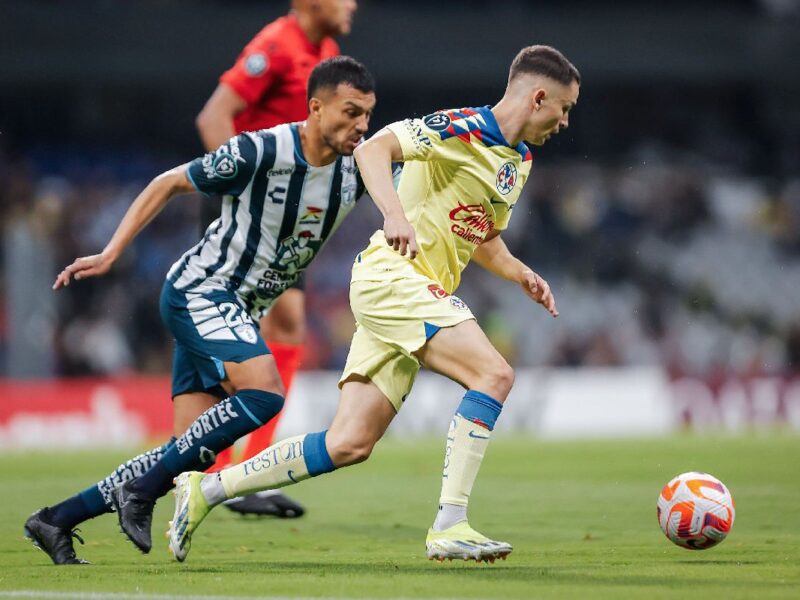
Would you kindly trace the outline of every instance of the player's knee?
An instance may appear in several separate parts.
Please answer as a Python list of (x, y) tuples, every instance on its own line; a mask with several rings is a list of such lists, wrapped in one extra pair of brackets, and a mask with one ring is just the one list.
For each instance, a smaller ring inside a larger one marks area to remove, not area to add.
[(514, 383), (515, 375), (514, 369), (503, 359), (499, 358), (485, 370), (481, 378), (482, 380), (481, 387), (488, 390), (491, 395), (500, 402), (503, 402), (512, 389)]
[[(284, 399), (283, 395), (258, 389), (244, 389), (238, 391), (235, 396), (238, 400), (238, 405), (252, 418), (260, 423), (265, 424), (277, 415), (282, 409), (284, 405)], [(234, 404), (234, 410), (238, 407)]]
[(328, 437), (327, 443), (329, 452), (331, 459), (337, 467), (352, 465), (366, 461), (369, 457), (376, 442), (367, 438), (353, 439), (340, 439)]

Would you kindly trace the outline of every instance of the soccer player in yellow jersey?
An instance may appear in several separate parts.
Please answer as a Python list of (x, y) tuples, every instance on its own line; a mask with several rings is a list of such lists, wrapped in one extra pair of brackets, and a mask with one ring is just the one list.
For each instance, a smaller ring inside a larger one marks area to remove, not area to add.
[[(366, 460), (409, 394), (420, 364), (463, 385), (467, 390), (452, 420), (447, 437), (439, 511), (425, 541), (429, 559), (455, 558), (492, 561), (510, 554), (512, 545), (490, 539), (472, 529), (467, 522), (467, 502), (494, 426), (512, 386), (515, 373), (489, 341), (464, 302), (454, 295), (464, 268), (471, 259), (498, 276), (519, 283), (524, 293), (558, 317), (554, 296), (543, 279), (509, 252), (499, 234), (505, 229), (532, 166), (528, 144), (539, 146), (568, 125), (570, 111), (577, 102), (580, 80), (578, 70), (558, 51), (545, 45), (524, 48), (512, 62), (505, 96), (494, 106), (438, 112), (423, 118), (391, 124), (357, 149), (355, 155), (366, 186), (385, 217), (384, 228), (373, 235), (367, 248), (358, 255), (353, 266), (350, 301), (358, 324), (341, 381), (341, 398), (337, 413), (328, 431), (295, 436), (273, 445), (251, 459), (215, 474), (185, 473), (176, 479), (176, 510), (169, 529), (170, 547), (178, 561), (186, 558), (193, 532), (212, 507), (229, 498), (277, 488)], [(406, 162), (397, 192), (393, 186), (391, 162)]]

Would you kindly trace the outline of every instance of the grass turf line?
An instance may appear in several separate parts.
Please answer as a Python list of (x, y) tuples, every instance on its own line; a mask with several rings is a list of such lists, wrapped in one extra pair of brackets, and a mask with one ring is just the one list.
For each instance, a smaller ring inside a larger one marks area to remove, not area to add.
[[(286, 490), (308, 507), (308, 515), (300, 520), (246, 519), (218, 507), (194, 539), (192, 552), (184, 565), (172, 562), (161, 533), (171, 515), (171, 496), (159, 503), (154, 520), (154, 550), (143, 557), (118, 533), (115, 515), (106, 515), (82, 525), (86, 546), (76, 543), (78, 555), (93, 562), (93, 566), (58, 568), (22, 538), (22, 523), (33, 510), (83, 489), (128, 456), (128, 452), (10, 453), (0, 457), (4, 518), (0, 523), (0, 592), (37, 590), (81, 594), (109, 592), (169, 596), (483, 598), (672, 598), (677, 593), (722, 595), (727, 598), (794, 598), (800, 586), (800, 512), (796, 509), (800, 491), (800, 437), (774, 432), (736, 437), (683, 436), (659, 440), (571, 442), (538, 442), (517, 438), (493, 439), (472, 497), (469, 522), (481, 532), (515, 545), (509, 560), (487, 565), (427, 561), (424, 557), (425, 531), (435, 516), (444, 440), (383, 441), (369, 462)], [(666, 540), (657, 525), (655, 503), (660, 487), (679, 472), (706, 470), (729, 485), (737, 504), (736, 522), (728, 539), (716, 548), (699, 552), (680, 549)]]

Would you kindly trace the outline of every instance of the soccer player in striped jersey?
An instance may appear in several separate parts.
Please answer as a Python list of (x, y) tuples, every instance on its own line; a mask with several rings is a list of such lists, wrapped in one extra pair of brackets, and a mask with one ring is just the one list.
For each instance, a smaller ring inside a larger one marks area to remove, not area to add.
[[(340, 405), (329, 430), (286, 438), (249, 460), (215, 474), (183, 473), (176, 481), (176, 509), (169, 529), (170, 549), (178, 560), (186, 559), (193, 532), (212, 507), (231, 497), (284, 486), (366, 460), (409, 394), (420, 364), (463, 385), (467, 390), (457, 408), (448, 431), (438, 513), (425, 541), (428, 558), (488, 561), (506, 557), (513, 549), (509, 543), (492, 540), (468, 526), (467, 503), (492, 432), (513, 383), (514, 372), (477, 324), (467, 305), (453, 294), (470, 259), (496, 275), (519, 284), (526, 295), (558, 317), (555, 300), (546, 281), (510, 253), (501, 238), (531, 170), (532, 154), (527, 144), (540, 145), (568, 124), (570, 111), (578, 100), (580, 73), (558, 50), (545, 46), (532, 46), (521, 50), (511, 65), (506, 93), (495, 106), (444, 111), (390, 125), (356, 150), (356, 158), (370, 195), (379, 207), (402, 206), (392, 223), (397, 229), (376, 232), (354, 262), (349, 300), (358, 325), (342, 377)], [(391, 162), (406, 162), (397, 192), (392, 185)]]
[[(291, 0), (291, 12), (264, 27), (244, 48), (233, 66), (220, 76), (218, 85), (196, 119), (197, 127), (207, 151), (215, 149), (237, 133), (267, 128), (283, 123), (304, 120), (308, 112), (306, 86), (311, 71), (320, 61), (340, 54), (334, 37), (348, 34), (357, 5), (356, 0)], [(275, 302), (260, 322), (262, 336), (269, 346), (274, 358), (288, 397), (293, 379), (301, 361), (306, 328), (305, 317), (305, 284), (302, 276)], [(232, 500), (225, 505), (230, 509), (243, 514), (267, 514), (282, 517), (300, 517), (305, 510), (298, 503), (275, 490)], [(248, 436), (240, 455), (240, 460), (245, 460), (272, 443), (275, 429), (280, 418), (280, 415)], [(220, 215), (218, 199), (210, 197), (201, 204), (201, 223), (203, 230)], [(231, 464), (233, 448), (220, 454), (213, 469), (217, 470)]]
[(102, 253), (77, 259), (58, 275), (53, 289), (106, 273), (141, 229), (176, 195), (195, 191), (223, 194), (221, 218), (210, 225), (202, 240), (182, 256), (169, 271), (159, 300), (162, 318), (175, 339), (172, 386), (175, 439), (127, 462), (105, 479), (57, 505), (37, 511), (25, 523), (25, 534), (57, 564), (80, 564), (72, 546), (73, 527), (88, 519), (116, 509), (122, 530), (143, 553), (151, 550), (151, 520), (155, 501), (172, 487), (174, 478), (184, 471), (212, 466), (217, 453), (231, 445), (238, 438), (269, 422), (283, 407), (284, 389), (274, 360), (256, 325), (274, 301), (298, 278), (365, 191), (352, 154), (366, 132), (375, 103), (374, 81), (365, 67), (350, 57), (340, 56), (319, 63), (310, 76), (308, 120), (235, 136), (216, 150), (156, 177), (134, 201)]

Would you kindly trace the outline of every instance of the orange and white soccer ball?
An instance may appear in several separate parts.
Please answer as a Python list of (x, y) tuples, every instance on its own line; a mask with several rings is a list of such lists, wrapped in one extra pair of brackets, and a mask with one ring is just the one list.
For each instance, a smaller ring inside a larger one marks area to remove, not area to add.
[(710, 548), (725, 539), (732, 527), (735, 517), (735, 503), (729, 490), (720, 480), (706, 473), (698, 472), (688, 472), (679, 475), (666, 484), (661, 491), (657, 503), (658, 518), (660, 526), (666, 537), (676, 544), (685, 548), (697, 550)]

